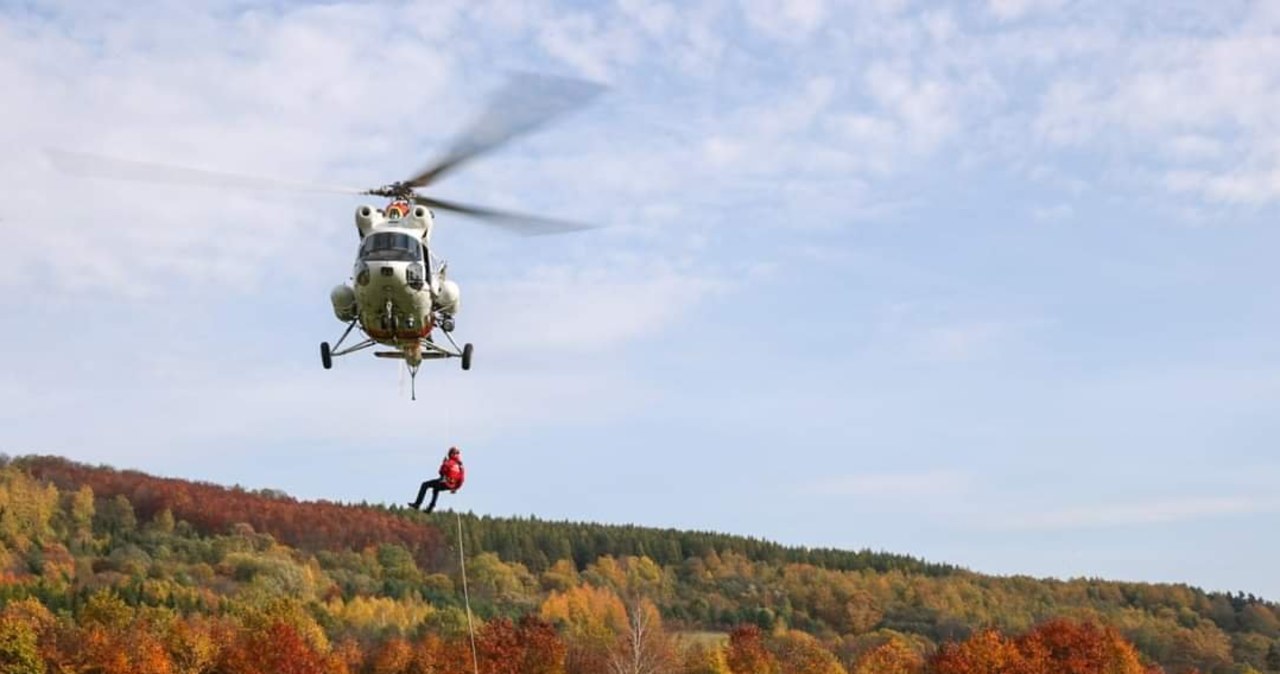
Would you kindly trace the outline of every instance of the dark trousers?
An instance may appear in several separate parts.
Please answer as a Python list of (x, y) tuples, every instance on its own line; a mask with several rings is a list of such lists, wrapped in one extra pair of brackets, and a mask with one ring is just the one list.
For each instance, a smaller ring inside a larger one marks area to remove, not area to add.
[(436, 504), (437, 499), (440, 492), (448, 489), (441, 478), (430, 480), (422, 482), (416, 500), (408, 505), (416, 509), (420, 507), (425, 497), (427, 490), (431, 488), (432, 492), (430, 501), (426, 508), (425, 512), (432, 512)]

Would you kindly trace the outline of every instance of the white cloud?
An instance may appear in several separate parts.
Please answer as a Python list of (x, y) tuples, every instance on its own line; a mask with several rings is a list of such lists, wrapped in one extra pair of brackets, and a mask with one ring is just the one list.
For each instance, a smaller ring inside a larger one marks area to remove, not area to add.
[(1073, 72), (1056, 76), (1040, 100), (1033, 124), (1034, 133), (1051, 146), (1086, 148), (1120, 157), (1122, 150), (1171, 158), (1179, 166), (1165, 170), (1164, 187), (1212, 202), (1265, 203), (1280, 199), (1280, 154), (1274, 146), (1280, 123), (1274, 111), (1280, 107), (1280, 74), (1269, 65), (1280, 57), (1280, 37), (1257, 31), (1247, 17), (1211, 37), (1165, 33), (1091, 42), (1091, 49), (1072, 56)]
[(972, 489), (973, 478), (969, 473), (953, 470), (934, 470), (921, 472), (871, 473), (827, 477), (814, 481), (804, 488), (804, 492), (826, 496), (839, 497), (914, 499), (961, 496)]
[(1058, 222), (1069, 220), (1074, 214), (1074, 209), (1070, 204), (1064, 203), (1035, 207), (1032, 212), (1032, 218), (1038, 222)]
[(655, 38), (662, 38), (668, 36), (678, 24), (679, 17), (675, 9), (671, 4), (649, 0), (619, 0), (619, 9), (627, 16), (637, 21), (648, 35)]
[(1021, 513), (996, 519), (994, 527), (1002, 529), (1029, 530), (1052, 530), (1139, 526), (1181, 522), (1189, 520), (1280, 512), (1280, 498), (1268, 495), (1264, 496), (1244, 496), (1191, 497), (1141, 502), (1073, 507), (1039, 512)]
[(721, 167), (729, 167), (737, 164), (748, 156), (746, 144), (739, 140), (717, 136), (712, 136), (703, 142), (703, 153), (706, 159), (712, 166)]
[(638, 36), (631, 25), (624, 22), (607, 22), (594, 15), (585, 12), (545, 18), (539, 33), (540, 44), (551, 54), (574, 68), (578, 74), (599, 81), (609, 81), (617, 67), (631, 63), (643, 52)]
[(742, 5), (750, 25), (762, 33), (776, 39), (788, 41), (800, 41), (819, 28), (828, 14), (825, 0), (748, 0)]
[(945, 303), (901, 302), (884, 307), (875, 328), (877, 333), (873, 348), (913, 360), (939, 364), (955, 364), (1000, 357), (1009, 357), (1016, 347), (1024, 346), (1034, 330), (1045, 325), (1043, 319), (1013, 314), (993, 317), (990, 311), (979, 311)]
[(902, 70), (885, 63), (876, 63), (867, 68), (866, 79), (869, 95), (898, 120), (901, 132), (897, 139), (898, 143), (921, 152), (930, 152), (956, 132), (959, 126), (956, 107), (956, 96), (950, 84), (943, 80), (917, 78)]
[(1019, 19), (1036, 12), (1050, 11), (1060, 8), (1066, 0), (988, 0), (987, 6), (989, 11), (1000, 20), (1011, 21)]
[(1093, 84), (1077, 81), (1066, 80), (1054, 82), (1043, 96), (1040, 111), (1034, 123), (1034, 129), (1038, 135), (1052, 143), (1060, 145), (1078, 144), (1092, 139), (1103, 123), (1099, 109), (1098, 95)]
[(499, 283), (480, 283), (474, 292), (485, 295), (486, 301), (470, 319), (478, 332), (494, 336), (489, 340), (493, 349), (589, 351), (616, 347), (634, 339), (667, 331), (712, 294), (725, 291), (727, 284), (712, 277), (684, 272), (650, 261), (638, 264), (623, 261), (609, 268), (538, 268), (519, 278)]
[(996, 347), (1010, 336), (1012, 326), (998, 322), (979, 322), (962, 324), (940, 326), (929, 328), (916, 337), (913, 348), (927, 359), (944, 362), (963, 362), (996, 352)]
[(1188, 193), (1201, 195), (1214, 201), (1235, 204), (1262, 204), (1280, 197), (1280, 164), (1273, 168), (1252, 170), (1236, 170), (1223, 174), (1217, 174), (1202, 170), (1172, 170), (1167, 173), (1165, 183), (1174, 192)]
[(1223, 155), (1225, 149), (1221, 141), (1213, 137), (1201, 134), (1184, 134), (1172, 138), (1168, 144), (1168, 151), (1173, 158), (1189, 162), (1194, 162), (1198, 160), (1211, 160), (1216, 159)]

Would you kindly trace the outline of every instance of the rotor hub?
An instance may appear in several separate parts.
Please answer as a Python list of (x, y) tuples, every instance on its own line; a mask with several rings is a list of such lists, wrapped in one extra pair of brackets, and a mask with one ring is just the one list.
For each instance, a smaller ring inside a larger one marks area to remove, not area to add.
[(406, 201), (412, 201), (416, 194), (413, 187), (406, 182), (402, 181), (398, 181), (378, 188), (368, 190), (366, 194), (385, 197), (393, 200)]

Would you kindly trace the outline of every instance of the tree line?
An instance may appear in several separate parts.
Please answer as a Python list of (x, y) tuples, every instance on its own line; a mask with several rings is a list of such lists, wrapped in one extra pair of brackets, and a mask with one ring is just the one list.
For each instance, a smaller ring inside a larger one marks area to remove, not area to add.
[[(1236, 674), (1280, 671), (1280, 606), (1245, 593), (1216, 594), (1181, 585), (1000, 578), (884, 552), (805, 549), (721, 534), (468, 515), (463, 519), (469, 586), (476, 630), (476, 662), (484, 672), (788, 673), (1145, 672)], [(0, 463), (0, 672), (225, 672), (270, 671), (375, 673), (471, 671), (473, 665), (452, 526), (438, 529), (431, 517), (395, 507), (300, 502), (278, 492), (244, 490), (83, 465), (52, 457), (25, 457)]]

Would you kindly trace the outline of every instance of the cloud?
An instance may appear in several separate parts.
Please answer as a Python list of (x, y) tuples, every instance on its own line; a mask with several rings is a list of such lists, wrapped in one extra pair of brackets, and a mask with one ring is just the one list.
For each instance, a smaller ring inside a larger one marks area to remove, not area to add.
[(1013, 21), (1024, 17), (1032, 13), (1054, 10), (1060, 8), (1066, 0), (988, 0), (987, 7), (989, 12), (1002, 21)]
[[(1052, 147), (1086, 148), (1162, 177), (1152, 186), (1210, 202), (1260, 204), (1280, 200), (1280, 150), (1275, 139), (1280, 130), (1275, 111), (1280, 104), (1280, 73), (1268, 65), (1280, 58), (1280, 36), (1257, 29), (1255, 12), (1222, 22), (1221, 30), (1208, 35), (1169, 30), (1142, 35), (1116, 34), (1109, 40), (1094, 40), (1087, 50), (1071, 55), (1067, 72), (1050, 74), (1052, 82), (1041, 96), (1031, 128), (1038, 138)], [(1169, 160), (1171, 167), (1133, 159), (1155, 153)]]
[(1074, 214), (1074, 209), (1071, 204), (1063, 203), (1058, 204), (1034, 207), (1032, 211), (1032, 218), (1038, 222), (1059, 222), (1069, 220)]
[(914, 341), (913, 348), (930, 360), (949, 362), (959, 362), (971, 360), (983, 355), (992, 353), (1000, 342), (1008, 338), (1012, 332), (1012, 325), (993, 321), (931, 327), (919, 334)]
[(574, 68), (576, 72), (589, 78), (604, 81), (611, 79), (615, 66), (634, 62), (642, 50), (638, 35), (625, 24), (602, 24), (601, 20), (589, 13), (547, 17), (539, 35), (540, 44), (552, 55)]
[(805, 486), (803, 492), (832, 497), (911, 499), (938, 497), (956, 497), (969, 492), (974, 484), (971, 474), (954, 470), (934, 470), (921, 472), (883, 473), (871, 473), (826, 477)]
[(1172, 170), (1165, 175), (1165, 183), (1172, 192), (1205, 196), (1213, 201), (1237, 204), (1262, 204), (1280, 197), (1280, 164), (1273, 168), (1250, 170), (1235, 170), (1228, 173), (1215, 173), (1203, 170)]
[(1184, 161), (1212, 160), (1221, 157), (1225, 150), (1222, 142), (1215, 138), (1206, 135), (1193, 133), (1180, 135), (1170, 141), (1167, 148), (1173, 158)]
[(1073, 507), (1047, 511), (1016, 514), (998, 519), (993, 526), (999, 529), (1026, 530), (1057, 530), (1140, 526), (1182, 522), (1193, 520), (1280, 512), (1280, 497), (1268, 495), (1239, 495), (1178, 498), (1131, 503)]
[(940, 302), (902, 302), (885, 307), (877, 323), (874, 348), (913, 360), (939, 364), (955, 364), (999, 357), (1009, 357), (1013, 350), (1027, 342), (1035, 330), (1045, 325), (1045, 319), (1020, 315), (1004, 308), (997, 315), (991, 309), (980, 309)]
[(899, 142), (920, 152), (930, 152), (953, 135), (959, 127), (956, 111), (956, 93), (946, 80), (915, 77), (888, 64), (875, 62), (868, 69), (866, 75), (867, 89), (872, 99), (896, 119), (901, 130)]
[(775, 39), (793, 42), (800, 41), (819, 28), (828, 14), (825, 0), (748, 0), (742, 5), (748, 22), (752, 27), (763, 34)]
[(590, 351), (618, 347), (632, 340), (667, 331), (708, 298), (729, 289), (728, 284), (709, 275), (686, 272), (657, 263), (638, 264), (622, 261), (611, 267), (540, 267), (509, 281), (477, 284), (476, 292), (486, 297), (484, 306), (478, 308), (473, 321), (478, 332), (495, 336), (490, 340), (492, 348), (510, 350), (537, 350)]

